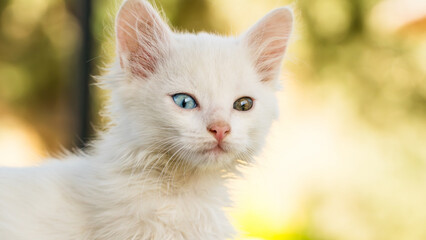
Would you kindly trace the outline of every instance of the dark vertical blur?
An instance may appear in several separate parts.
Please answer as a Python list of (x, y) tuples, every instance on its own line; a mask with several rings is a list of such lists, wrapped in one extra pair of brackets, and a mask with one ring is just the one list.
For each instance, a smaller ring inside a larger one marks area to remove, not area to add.
[(72, 96), (73, 100), (73, 112), (72, 116), (75, 118), (75, 127), (76, 137), (75, 144), (80, 148), (84, 147), (86, 142), (88, 141), (91, 130), (90, 125), (90, 98), (89, 85), (91, 81), (92, 67), (91, 59), (92, 57), (92, 34), (90, 24), (91, 19), (92, 1), (90, 0), (76, 0), (72, 2), (73, 13), (76, 17), (81, 30), (81, 42), (79, 50), (78, 48), (77, 61), (78, 61), (75, 74), (75, 82)]

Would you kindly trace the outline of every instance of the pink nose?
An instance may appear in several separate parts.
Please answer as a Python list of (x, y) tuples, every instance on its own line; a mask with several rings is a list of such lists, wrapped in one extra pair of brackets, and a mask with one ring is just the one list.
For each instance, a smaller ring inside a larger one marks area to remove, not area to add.
[(216, 122), (218, 123), (214, 123), (208, 126), (207, 129), (211, 134), (213, 134), (219, 143), (229, 134), (231, 130), (229, 124), (228, 124), (224, 122)]

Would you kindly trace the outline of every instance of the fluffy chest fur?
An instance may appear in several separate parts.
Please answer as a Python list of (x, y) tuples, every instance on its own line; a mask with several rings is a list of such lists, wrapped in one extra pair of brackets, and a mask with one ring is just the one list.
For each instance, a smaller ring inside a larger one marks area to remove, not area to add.
[[(229, 206), (229, 201), (224, 178), (216, 172), (205, 173), (197, 176), (175, 169), (166, 173), (162, 170), (143, 167), (141, 173), (132, 172), (130, 181), (127, 171), (111, 173), (106, 176), (102, 174), (96, 177), (100, 186), (94, 186), (95, 191), (88, 189), (83, 194), (89, 194), (82, 199), (92, 199), (86, 203), (89, 207), (88, 217), (88, 225), (92, 226), (86, 239), (223, 239), (232, 237), (234, 232), (224, 213), (223, 208)], [(98, 192), (92, 196), (91, 192)], [(98, 178), (103, 178), (102, 182)]]
[(228, 205), (225, 192), (222, 186), (208, 187), (210, 188), (198, 189), (190, 189), (186, 192), (171, 194), (159, 193), (151, 192), (144, 195), (139, 192), (140, 196), (130, 196), (126, 198), (122, 196), (120, 200), (110, 198), (110, 195), (102, 201), (109, 203), (102, 206), (97, 206), (98, 211), (91, 214), (90, 221), (90, 225), (94, 227), (88, 239), (221, 239), (230, 238), (234, 232), (223, 212), (223, 207)]

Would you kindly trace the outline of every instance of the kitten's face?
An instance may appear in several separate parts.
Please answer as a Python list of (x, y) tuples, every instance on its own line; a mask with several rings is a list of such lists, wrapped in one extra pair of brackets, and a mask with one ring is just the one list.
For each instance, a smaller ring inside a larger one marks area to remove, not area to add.
[[(137, 0), (131, 0), (124, 5), (117, 20), (117, 26), (120, 61), (127, 79), (116, 86), (115, 92), (120, 102), (122, 124), (126, 127), (135, 144), (160, 152), (167, 151), (167, 156), (200, 168), (219, 168), (232, 165), (239, 159), (247, 160), (260, 149), (272, 121), (277, 115), (277, 105), (274, 93), (281, 60), (287, 40), (283, 41), (284, 46), (278, 46), (276, 39), (280, 34), (273, 35), (274, 40), (256, 50), (256, 44), (263, 45), (256, 28), (263, 28), (261, 38), (269, 34), (262, 21), (243, 38), (225, 38), (207, 34), (192, 35), (172, 33), (148, 4)], [(291, 16), (285, 9), (279, 18)], [(288, 35), (290, 30), (285, 28), (279, 30)], [(270, 16), (266, 25), (271, 21)]]

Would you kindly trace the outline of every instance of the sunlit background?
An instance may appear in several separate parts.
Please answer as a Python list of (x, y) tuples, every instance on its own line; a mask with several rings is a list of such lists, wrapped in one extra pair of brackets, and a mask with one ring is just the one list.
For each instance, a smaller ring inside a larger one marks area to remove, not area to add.
[[(246, 177), (231, 184), (235, 207), (228, 212), (241, 233), (240, 239), (347, 240), (426, 240), (426, 0), (250, 0), (158, 0), (155, 4), (163, 9), (172, 26), (179, 30), (210, 31), (226, 34), (239, 34), (274, 7), (292, 4), (297, 21), (295, 34), (288, 51), (282, 79), (284, 89), (279, 93), (281, 111), (280, 119), (273, 126), (267, 145), (256, 166), (246, 170)], [(114, 52), (113, 18), (119, 5), (119, 0), (93, 0), (90, 22), (92, 37), (87, 40), (82, 19), (82, 6), (75, 0), (0, 0), (0, 164), (7, 166), (24, 166), (40, 164), (43, 158), (80, 145), (86, 136), (81, 136), (84, 111), (90, 111), (87, 135), (92, 135), (93, 129), (101, 128), (104, 121), (97, 114), (106, 95), (94, 86), (90, 86), (90, 100), (82, 103), (81, 72), (90, 71), (91, 75), (101, 74), (103, 66), (111, 62)]]

